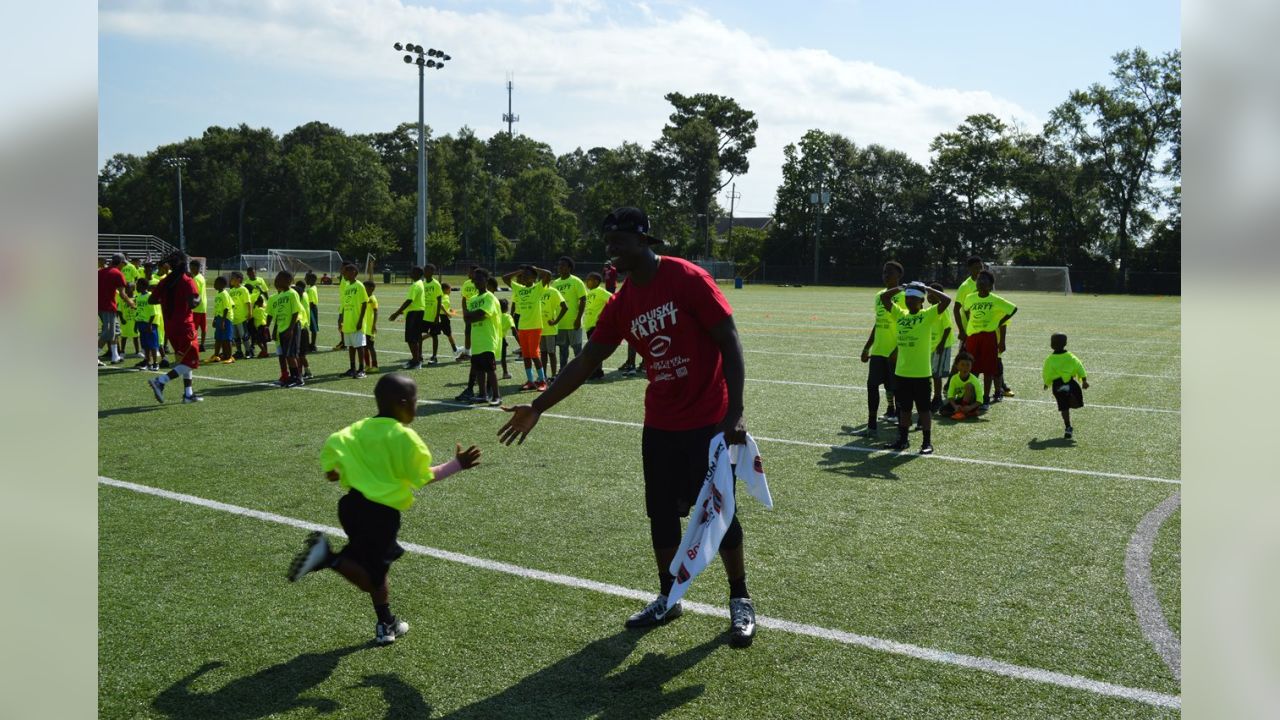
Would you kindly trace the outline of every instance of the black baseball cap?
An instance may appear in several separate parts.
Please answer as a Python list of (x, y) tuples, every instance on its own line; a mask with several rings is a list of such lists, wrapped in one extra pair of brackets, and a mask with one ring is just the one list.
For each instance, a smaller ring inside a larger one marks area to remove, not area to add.
[(661, 240), (649, 234), (650, 226), (647, 216), (643, 210), (633, 207), (620, 207), (609, 213), (602, 223), (602, 233), (617, 232), (627, 232), (639, 234), (650, 244), (662, 244)]

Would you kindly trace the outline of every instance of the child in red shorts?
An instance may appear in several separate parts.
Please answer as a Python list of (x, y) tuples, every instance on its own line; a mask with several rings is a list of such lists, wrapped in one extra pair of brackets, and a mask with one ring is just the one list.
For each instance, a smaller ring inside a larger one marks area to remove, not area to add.
[[(1002, 334), (997, 331), (1017, 312), (1017, 306), (992, 292), (995, 282), (994, 274), (987, 270), (979, 272), (977, 283), (977, 291), (966, 296), (955, 312), (959, 339), (964, 343), (965, 350), (974, 357), (973, 372), (983, 376), (984, 398), (992, 398), (992, 386), (998, 372), (998, 355), (1004, 351)], [(968, 314), (967, 324), (960, 312), (960, 305)], [(990, 407), (987, 401), (980, 407), (984, 412)]]

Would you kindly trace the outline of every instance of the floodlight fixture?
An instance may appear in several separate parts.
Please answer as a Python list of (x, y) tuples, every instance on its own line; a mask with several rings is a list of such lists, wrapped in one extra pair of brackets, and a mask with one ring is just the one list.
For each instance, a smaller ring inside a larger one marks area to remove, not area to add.
[(397, 42), (393, 46), (395, 50), (400, 51), (404, 49), (401, 43)]

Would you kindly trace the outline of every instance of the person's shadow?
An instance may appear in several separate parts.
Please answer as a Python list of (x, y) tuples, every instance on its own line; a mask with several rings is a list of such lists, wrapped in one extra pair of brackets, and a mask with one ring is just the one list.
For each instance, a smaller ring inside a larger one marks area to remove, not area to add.
[(1050, 448), (1067, 448), (1076, 446), (1075, 440), (1061, 437), (1042, 439), (1034, 438), (1028, 442), (1028, 448), (1037, 451), (1044, 450)]
[(879, 451), (884, 449), (878, 446), (884, 444), (885, 440), (877, 439), (861, 439), (853, 446), (833, 446), (824, 453), (818, 466), (828, 472), (840, 473), (850, 477), (892, 480), (900, 480), (894, 470), (900, 466), (921, 457), (911, 450), (904, 452), (878, 452), (874, 455), (867, 449)]
[(460, 720), (464, 718), (529, 718), (565, 720), (592, 718), (657, 718), (701, 696), (705, 690), (704, 685), (690, 685), (668, 692), (663, 688), (725, 643), (727, 635), (722, 634), (673, 656), (650, 653), (622, 672), (613, 673), (631, 654), (644, 632), (626, 629), (614, 635), (594, 641), (576, 653), (527, 676), (511, 687), (447, 715), (447, 720)]
[(395, 675), (387, 674), (377, 674), (364, 677), (360, 683), (347, 689), (380, 688), (387, 710), (384, 716), (385, 720), (393, 720), (398, 718), (413, 719), (423, 719), (431, 717), (432, 709), (418, 690)]
[(152, 703), (154, 709), (170, 718), (185, 720), (256, 720), (300, 708), (311, 708), (320, 713), (330, 713), (340, 709), (339, 704), (332, 699), (303, 697), (304, 693), (327, 680), (344, 656), (372, 646), (371, 642), (321, 653), (308, 653), (266, 668), (252, 675), (234, 679), (213, 692), (192, 692), (191, 686), (200, 677), (226, 664), (220, 661), (206, 663), (160, 693)]

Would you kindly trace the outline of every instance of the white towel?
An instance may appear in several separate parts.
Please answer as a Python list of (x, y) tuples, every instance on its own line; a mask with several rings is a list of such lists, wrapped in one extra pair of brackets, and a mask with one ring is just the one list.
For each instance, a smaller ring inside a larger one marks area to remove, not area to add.
[(708, 467), (703, 486), (691, 511), (688, 527), (669, 569), (676, 579), (668, 596), (668, 607), (675, 604), (683, 596), (694, 579), (713, 559), (731, 523), (736, 509), (733, 489), (735, 474), (746, 483), (749, 493), (771, 510), (773, 505), (757, 444), (748, 433), (745, 445), (733, 447), (732, 455), (737, 461), (731, 470), (731, 450), (725, 445), (723, 433), (719, 433), (711, 441), (708, 451)]

